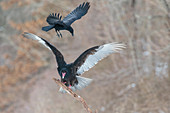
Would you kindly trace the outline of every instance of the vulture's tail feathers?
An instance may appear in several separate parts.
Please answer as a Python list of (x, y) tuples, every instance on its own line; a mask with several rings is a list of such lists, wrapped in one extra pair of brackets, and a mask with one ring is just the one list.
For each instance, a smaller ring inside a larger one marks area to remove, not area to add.
[(75, 89), (82, 90), (80, 89), (84, 88), (89, 85), (92, 81), (92, 79), (78, 76), (76, 76), (78, 81), (78, 84), (75, 84), (74, 88), (75, 86)]
[[(74, 84), (76, 85), (70, 87), (72, 91), (81, 90), (83, 88), (84, 88), (89, 85), (92, 81), (92, 79), (78, 76), (76, 76), (78, 81), (78, 84)], [(66, 91), (61, 87), (60, 86), (59, 92), (64, 93), (66, 93)]]

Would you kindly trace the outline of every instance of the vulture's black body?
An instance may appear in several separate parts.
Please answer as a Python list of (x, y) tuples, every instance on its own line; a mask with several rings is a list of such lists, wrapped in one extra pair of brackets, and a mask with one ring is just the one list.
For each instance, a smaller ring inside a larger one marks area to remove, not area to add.
[[(67, 86), (69, 87), (74, 91), (78, 89), (81, 89), (87, 86), (92, 80), (92, 79), (81, 77), (79, 76), (81, 75), (86, 71), (87, 71), (91, 68), (101, 60), (111, 54), (117, 52), (123, 48), (125, 48), (125, 46), (124, 44), (114, 43), (105, 44), (100, 46), (96, 46), (89, 49), (88, 49), (79, 56), (73, 63), (67, 64), (65, 61), (63, 56), (59, 50), (58, 50), (51, 44), (44, 39), (37, 36), (33, 34), (29, 33), (24, 33), (23, 36), (29, 39), (37, 40), (38, 42), (42, 44), (47, 48), (53, 52), (56, 58), (56, 59), (58, 66), (58, 72), (61, 77), (61, 81)], [(60, 89), (61, 92), (65, 92), (66, 91), (61, 88)]]
[(71, 24), (75, 21), (79, 19), (87, 13), (89, 8), (90, 8), (90, 6), (89, 2), (85, 2), (87, 3), (83, 2), (85, 3), (81, 4), (69, 14), (65, 17), (63, 18), (65, 19), (61, 20), (62, 16), (60, 16), (60, 14), (53, 13), (48, 16), (46, 20), (49, 25), (49, 26), (42, 27), (42, 30), (47, 32), (48, 31), (54, 28), (58, 36), (58, 37), (62, 37), (62, 33), (61, 35), (60, 30), (68, 30), (72, 35), (72, 36), (74, 35), (74, 31), (72, 27), (71, 28)]

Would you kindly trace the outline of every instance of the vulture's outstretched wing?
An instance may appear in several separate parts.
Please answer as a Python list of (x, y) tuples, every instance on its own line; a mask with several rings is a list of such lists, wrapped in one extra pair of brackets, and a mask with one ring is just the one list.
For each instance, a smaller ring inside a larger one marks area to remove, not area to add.
[(48, 24), (53, 25), (57, 24), (61, 24), (61, 20), (62, 16), (60, 16), (60, 13), (56, 14), (57, 13), (53, 13), (49, 15), (46, 20), (48, 23)]
[(89, 2), (85, 2), (87, 3), (83, 2), (85, 3), (81, 4), (69, 14), (65, 17), (64, 16), (63, 22), (67, 25), (71, 25), (74, 21), (79, 19), (87, 13), (89, 8), (90, 8), (90, 6)]
[(114, 43), (110, 43), (108, 44), (103, 45), (99, 46), (96, 46), (91, 48), (87, 50), (83, 53), (75, 60), (74, 65), (77, 71), (77, 74), (81, 75), (82, 74), (86, 71), (87, 71), (94, 66), (101, 60), (109, 55), (113, 53), (118, 52), (124, 48), (125, 48), (125, 45), (124, 44)]
[(58, 50), (52, 45), (44, 39), (35, 35), (34, 34), (25, 32), (23, 35), (24, 37), (28, 39), (32, 39), (37, 41), (53, 52), (55, 54), (57, 62), (59, 67), (64, 65), (67, 63), (65, 63), (63, 55), (61, 54), (59, 50)]

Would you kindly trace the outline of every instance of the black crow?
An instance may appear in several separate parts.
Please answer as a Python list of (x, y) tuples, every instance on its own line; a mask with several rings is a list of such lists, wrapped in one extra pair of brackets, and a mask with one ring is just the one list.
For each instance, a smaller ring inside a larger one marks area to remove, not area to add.
[[(99, 46), (95, 46), (89, 49), (88, 49), (79, 56), (73, 63), (67, 64), (65, 61), (63, 56), (59, 50), (58, 50), (51, 44), (44, 39), (37, 36), (33, 34), (29, 33), (24, 33), (23, 36), (29, 39), (37, 40), (38, 42), (42, 44), (47, 48), (52, 51), (56, 58), (56, 59), (58, 66), (58, 72), (61, 77), (61, 82), (63, 82), (66, 86), (70, 88), (74, 91), (78, 89), (79, 90), (87, 86), (93, 80), (88, 78), (82, 77), (79, 76), (83, 74), (83, 73), (87, 71), (94, 66), (101, 60), (109, 55), (113, 53), (118, 52), (124, 48), (125, 48), (125, 46), (124, 44), (114, 43), (110, 43)], [(59, 92), (66, 92), (64, 89), (60, 88)]]
[(48, 31), (54, 28), (55, 28), (56, 34), (57, 32), (58, 37), (62, 37), (62, 33), (61, 35), (60, 30), (68, 30), (72, 35), (73, 37), (74, 35), (74, 31), (72, 27), (71, 28), (71, 24), (75, 21), (79, 19), (87, 13), (89, 8), (90, 8), (90, 6), (89, 2), (85, 2), (87, 3), (83, 2), (85, 3), (81, 4), (69, 14), (65, 17), (63, 18), (65, 19), (61, 20), (62, 16), (60, 16), (60, 13), (56, 14), (57, 13), (53, 13), (48, 16), (46, 20), (49, 25), (49, 26), (42, 27), (42, 30), (47, 32)]

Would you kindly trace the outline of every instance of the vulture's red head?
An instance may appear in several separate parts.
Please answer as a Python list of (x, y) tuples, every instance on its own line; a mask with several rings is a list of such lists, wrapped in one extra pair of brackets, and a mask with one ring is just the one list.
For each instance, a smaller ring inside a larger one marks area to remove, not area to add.
[(61, 82), (62, 82), (67, 86), (69, 86), (69, 81), (68, 83), (69, 79), (68, 81), (68, 75), (69, 73), (67, 69), (65, 68), (63, 68), (60, 73), (61, 78)]

